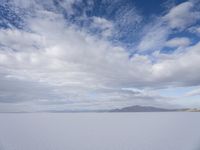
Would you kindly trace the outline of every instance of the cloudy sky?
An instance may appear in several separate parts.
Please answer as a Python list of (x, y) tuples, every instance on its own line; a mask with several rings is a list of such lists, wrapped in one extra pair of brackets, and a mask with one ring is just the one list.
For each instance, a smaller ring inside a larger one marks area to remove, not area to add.
[(157, 106), (166, 108), (183, 107), (200, 107), (200, 0), (194, 0), (187, 1), (183, 0), (112, 0), (47, 0), (43, 1), (39, 0), (1, 0), (0, 7), (0, 112), (10, 111), (14, 112), (23, 111), (53, 111), (110, 109), (136, 105), (146, 105)]

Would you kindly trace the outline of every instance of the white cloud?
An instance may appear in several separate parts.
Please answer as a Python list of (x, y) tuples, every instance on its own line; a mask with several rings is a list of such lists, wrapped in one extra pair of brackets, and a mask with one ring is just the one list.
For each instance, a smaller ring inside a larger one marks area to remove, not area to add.
[[(176, 37), (172, 40), (171, 41), (167, 41), (170, 35), (174, 33), (174, 29), (181, 30), (182, 30), (196, 23), (200, 18), (199, 16), (200, 12), (196, 7), (196, 2), (194, 1), (189, 1), (180, 4), (171, 8), (167, 14), (163, 16), (158, 17), (154, 20), (145, 26), (146, 27), (142, 30), (142, 34), (141, 39), (138, 44), (136, 48), (140, 51), (143, 52), (153, 52), (158, 50), (158, 49), (162, 50), (161, 49), (166, 46), (173, 47), (186, 46), (190, 45), (190, 40), (185, 38), (176, 38)], [(191, 27), (192, 32), (197, 32), (198, 30), (196, 27), (195, 29)]]
[(192, 33), (198, 35), (196, 36), (200, 36), (200, 26), (193, 26), (189, 28), (188, 31)]
[(99, 28), (105, 29), (110, 28), (114, 27), (113, 26), (112, 22), (111, 22), (104, 18), (98, 17), (93, 17), (93, 22), (94, 24), (93, 25)]
[(183, 50), (186, 52), (176, 54), (168, 55), (164, 55), (164, 54), (159, 56), (161, 61), (153, 65), (154, 78), (155, 76), (159, 82), (169, 82), (165, 84), (171, 83), (169, 84), (173, 85), (177, 85), (181, 86), (186, 85), (198, 85), (199, 83), (198, 75), (199, 73), (199, 69), (200, 69), (198, 64), (200, 63), (199, 58), (200, 57), (199, 53), (200, 43), (197, 43), (196, 45), (188, 47)]
[(137, 47), (138, 50), (141, 51), (154, 51), (160, 49), (164, 46), (165, 41), (166, 41), (170, 31), (169, 28), (164, 26), (157, 22), (153, 24), (148, 27), (144, 31), (144, 35), (142, 37), (141, 41), (140, 41), (138, 46)]
[(32, 33), (30, 33), (23, 31), (13, 29), (2, 29), (1, 31), (0, 40), (3, 46), (7, 46), (10, 50), (19, 51), (27, 51), (36, 50), (38, 45), (38, 47), (39, 47), (43, 46), (44, 42), (44, 39), (40, 36), (36, 34)]
[(186, 93), (186, 96), (196, 96), (200, 95), (200, 89), (198, 89), (200, 88), (196, 89)]
[[(182, 53), (148, 55), (139, 53), (130, 58), (128, 50), (120, 46), (116, 46), (104, 38), (100, 38), (87, 32), (88, 29), (80, 28), (66, 21), (61, 14), (53, 11), (49, 11), (40, 7), (38, 9), (34, 17), (28, 17), (27, 24), (30, 30), (26, 31), (15, 29), (0, 29), (0, 41), (4, 45), (0, 47), (0, 73), (3, 85), (0, 85), (1, 91), (0, 96), (3, 97), (10, 92), (10, 99), (13, 103), (18, 102), (29, 101), (27, 105), (34, 103), (36, 105), (63, 104), (62, 108), (69, 106), (78, 107), (92, 105), (89, 107), (94, 108), (101, 103), (102, 107), (110, 106), (134, 104), (153, 104), (158, 105), (162, 103), (158, 99), (163, 100), (167, 99), (151, 92), (147, 92), (142, 90), (136, 91), (126, 91), (123, 89), (130, 88), (143, 89), (150, 88), (152, 89), (169, 87), (199, 85), (200, 63), (200, 43), (190, 46), (190, 40), (186, 38), (175, 38), (167, 42), (168, 46), (182, 48)], [(147, 28), (147, 32), (142, 39), (138, 47), (141, 51), (162, 49), (166, 42), (171, 30), (162, 23), (157, 23)], [(95, 17), (93, 22), (96, 27), (106, 30), (112, 30), (113, 24), (109, 21), (103, 18)], [(24, 87), (20, 88), (11, 84), (13, 80)], [(12, 85), (5, 88), (6, 82)], [(16, 99), (12, 99), (13, 95), (17, 94)], [(152, 62), (152, 55), (156, 61)], [(35, 88), (35, 93), (30, 91)], [(16, 94), (13, 89), (18, 89)], [(5, 99), (0, 101), (5, 103)]]
[(114, 26), (112, 22), (107, 20), (107, 19), (99, 17), (93, 17), (93, 21), (92, 26), (93, 28), (97, 28), (101, 30), (101, 34), (105, 37), (109, 37), (112, 36), (114, 30)]
[(195, 3), (191, 1), (187, 1), (187, 2), (182, 3), (172, 8), (169, 12), (164, 18), (169, 24), (171, 28), (183, 29), (188, 26), (193, 24), (194, 23), (199, 19), (200, 19), (199, 14), (200, 12), (196, 11), (195, 12), (194, 6), (195, 8)]
[(190, 39), (185, 37), (176, 37), (178, 38), (174, 38), (167, 41), (165, 46), (169, 47), (173, 47), (171, 48), (176, 47), (185, 47), (190, 45), (191, 43)]

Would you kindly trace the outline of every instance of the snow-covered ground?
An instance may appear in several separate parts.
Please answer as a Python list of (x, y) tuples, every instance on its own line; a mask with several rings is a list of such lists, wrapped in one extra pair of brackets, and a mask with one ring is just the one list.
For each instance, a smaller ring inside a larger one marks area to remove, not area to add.
[(182, 113), (177, 112), (175, 113), (48, 113), (26, 114), (0, 114), (0, 150), (200, 150), (200, 113)]

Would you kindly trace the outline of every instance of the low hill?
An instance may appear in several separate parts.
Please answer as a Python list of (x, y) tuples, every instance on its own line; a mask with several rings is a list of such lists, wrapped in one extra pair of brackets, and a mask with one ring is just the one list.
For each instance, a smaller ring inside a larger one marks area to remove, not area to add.
[(118, 109), (114, 109), (109, 112), (166, 112), (175, 111), (179, 111), (175, 109), (168, 109), (160, 108), (149, 106), (144, 106), (134, 105), (136, 106), (123, 107), (125, 108)]

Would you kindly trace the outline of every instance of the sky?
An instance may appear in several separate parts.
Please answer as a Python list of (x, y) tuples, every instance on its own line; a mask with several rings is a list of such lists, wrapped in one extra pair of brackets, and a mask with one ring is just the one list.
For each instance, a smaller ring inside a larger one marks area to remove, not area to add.
[(193, 108), (200, 107), (200, 0), (147, 0), (47, 0), (43, 1), (37, 0), (1, 0), (0, 7), (0, 112), (26, 112), (49, 111), (69, 111), (92, 110), (101, 110), (119, 108), (136, 105), (161, 107), (166, 108)]

